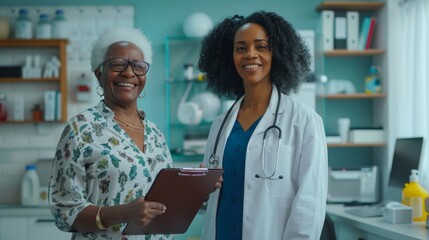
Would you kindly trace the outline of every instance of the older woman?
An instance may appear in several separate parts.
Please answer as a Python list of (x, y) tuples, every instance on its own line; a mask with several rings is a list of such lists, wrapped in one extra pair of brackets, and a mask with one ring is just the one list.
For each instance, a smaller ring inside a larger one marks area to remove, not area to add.
[[(96, 42), (92, 51), (91, 64), (100, 86), (97, 92), (104, 97), (97, 105), (84, 111), (69, 120), (60, 138), (53, 163), (49, 200), (52, 213), (60, 230), (73, 232), (72, 239), (121, 239), (124, 226), (128, 223), (146, 226), (157, 216), (168, 210), (162, 203), (145, 201), (144, 197), (161, 168), (169, 168), (173, 166), (172, 159), (164, 137), (155, 124), (146, 119), (145, 113), (137, 108), (137, 100), (144, 91), (147, 75), (152, 58), (152, 50), (149, 40), (137, 29), (110, 29), (103, 32)], [(144, 239), (173, 239), (172, 235), (144, 236)]]

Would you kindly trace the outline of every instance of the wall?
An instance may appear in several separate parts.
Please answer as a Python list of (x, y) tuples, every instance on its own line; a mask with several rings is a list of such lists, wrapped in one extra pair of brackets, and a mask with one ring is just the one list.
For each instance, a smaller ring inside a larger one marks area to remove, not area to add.
[[(154, 1), (124, 0), (120, 1), (109, 0), (105, 1), (91, 1), (77, 0), (73, 2), (73, 6), (122, 5), (129, 5), (134, 7), (134, 18), (135, 26), (141, 28), (149, 37), (154, 47), (154, 58), (148, 78), (147, 87), (147, 96), (139, 102), (139, 106), (147, 111), (148, 117), (158, 124), (162, 131), (166, 131), (166, 118), (164, 80), (164, 37), (168, 35), (182, 35), (182, 23), (189, 14), (199, 11), (207, 13), (215, 23), (228, 16), (239, 14), (245, 15), (258, 10), (275, 11), (286, 18), (298, 29), (316, 29), (319, 17), (314, 7), (319, 3), (319, 0), (313, 0), (301, 1), (297, 0), (281, 1), (274, 0), (260, 1), (230, 1), (226, 0), (214, 1), (182, 0), (179, 5), (174, 0)], [(40, 124), (36, 126), (30, 125), (0, 126), (0, 186), (0, 191), (11, 193), (0, 197), (0, 203), (12, 203), (19, 201), (19, 181), (23, 173), (23, 167), (26, 163), (41, 159), (51, 159), (53, 155), (53, 149), (57, 142), (63, 126), (59, 124)], [(65, 0), (52, 1), (42, 0), (37, 2), (26, 0), (2, 0), (0, 7), (25, 6), (70, 6), (70, 2)], [(69, 117), (87, 106), (87, 104), (70, 103)], [(77, 66), (87, 72), (90, 66)], [(77, 76), (72, 75), (68, 81), (74, 81)], [(7, 137), (1, 138), (3, 136), (18, 136), (18, 138)], [(113, 19), (120, 19), (113, 16)], [(95, 102), (98, 101), (95, 95)]]

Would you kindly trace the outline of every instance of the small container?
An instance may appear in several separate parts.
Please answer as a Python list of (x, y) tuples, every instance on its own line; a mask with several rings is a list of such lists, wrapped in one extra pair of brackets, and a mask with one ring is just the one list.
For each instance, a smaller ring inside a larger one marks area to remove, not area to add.
[(18, 39), (31, 39), (33, 34), (33, 25), (31, 20), (28, 16), (28, 10), (26, 9), (20, 9), (18, 18), (16, 19), (15, 26), (15, 38)]
[(7, 110), (5, 100), (6, 102), (6, 95), (4, 94), (0, 94), (0, 121), (6, 121), (7, 119)]
[(405, 186), (402, 192), (402, 204), (409, 206), (413, 209), (413, 221), (427, 221), (427, 214), (425, 206), (425, 199), (429, 197), (428, 193), (419, 183), (419, 179), (418, 170), (412, 169), (411, 174), (409, 178), (409, 183), (405, 183)]
[(7, 39), (9, 38), (10, 30), (9, 21), (7, 17), (1, 16), (0, 17), (0, 39)]
[(48, 15), (43, 13), (39, 15), (39, 20), (36, 26), (36, 39), (49, 39), (51, 38), (51, 34), (52, 28), (51, 23), (48, 18)]
[(369, 73), (369, 74), (365, 79), (365, 93), (369, 94), (380, 93), (381, 93), (381, 83), (378, 72), (379, 72), (377, 67), (375, 66), (371, 66)]
[(185, 80), (193, 80), (194, 78), (194, 68), (192, 64), (185, 64), (184, 67), (184, 76)]
[(57, 9), (55, 13), (55, 16), (53, 20), (52, 21), (52, 38), (55, 39), (64, 39), (68, 37), (67, 31), (68, 29), (67, 24), (67, 20), (64, 15), (64, 11), (61, 9)]
[(32, 118), (34, 122), (40, 122), (44, 119), (42, 119), (43, 114), (42, 109), (41, 109), (39, 104), (36, 104), (32, 110)]
[(30, 164), (26, 166), (26, 171), (23, 177), (21, 185), (21, 204), (24, 206), (38, 206), (39, 204), (39, 195), (40, 189), (39, 191), (40, 185), (39, 178), (36, 171), (36, 165), (32, 164)]

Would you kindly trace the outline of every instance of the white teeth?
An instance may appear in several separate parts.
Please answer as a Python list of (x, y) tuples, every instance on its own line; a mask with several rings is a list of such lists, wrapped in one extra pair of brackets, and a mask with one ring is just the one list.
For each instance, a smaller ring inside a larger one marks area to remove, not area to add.
[(119, 83), (115, 83), (120, 86), (130, 87), (134, 87), (134, 84), (129, 83), (125, 83), (121, 82)]
[(259, 65), (258, 65), (254, 64), (256, 65), (245, 65), (244, 68), (247, 69), (251, 69), (259, 67)]

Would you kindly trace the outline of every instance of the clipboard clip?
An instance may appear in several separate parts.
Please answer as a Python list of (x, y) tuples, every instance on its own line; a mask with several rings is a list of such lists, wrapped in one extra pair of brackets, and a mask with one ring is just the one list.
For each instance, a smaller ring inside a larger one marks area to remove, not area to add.
[(206, 168), (181, 168), (179, 172), (178, 173), (179, 176), (206, 176), (208, 172), (208, 169)]

